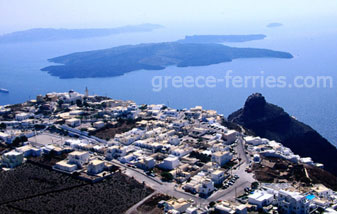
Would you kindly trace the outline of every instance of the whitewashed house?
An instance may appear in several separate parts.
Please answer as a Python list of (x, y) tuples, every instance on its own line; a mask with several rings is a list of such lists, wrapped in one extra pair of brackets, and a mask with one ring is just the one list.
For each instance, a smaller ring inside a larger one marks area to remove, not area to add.
[(199, 194), (207, 196), (208, 195), (214, 191), (214, 182), (212, 180), (208, 179), (203, 179), (199, 187)]
[(69, 119), (65, 121), (66, 125), (73, 127), (76, 127), (81, 125), (81, 120), (76, 118), (72, 118), (70, 119)]
[(255, 191), (254, 193), (248, 196), (248, 203), (253, 205), (257, 205), (258, 208), (262, 208), (262, 207), (270, 205), (273, 201), (274, 199), (274, 195), (269, 193), (265, 191)]
[(76, 164), (77, 166), (82, 167), (83, 165), (84, 164), (88, 162), (89, 158), (89, 152), (83, 151), (75, 151), (70, 153), (69, 152), (68, 159), (69, 159), (68, 163), (72, 164)]
[(278, 207), (281, 213), (290, 214), (294, 213), (297, 214), (308, 214), (309, 212), (309, 207), (310, 203), (307, 198), (303, 195), (297, 192), (291, 192), (283, 190), (279, 190), (277, 197)]
[(163, 162), (158, 166), (161, 168), (168, 170), (172, 170), (179, 166), (180, 162), (178, 157), (172, 156), (168, 156), (168, 157), (163, 160)]
[(78, 165), (69, 163), (65, 160), (64, 160), (57, 162), (53, 167), (53, 169), (58, 170), (65, 172), (70, 173), (74, 172), (77, 168), (77, 166)]
[(17, 166), (21, 165), (23, 163), (23, 159), (24, 159), (23, 153), (13, 150), (9, 152), (3, 154), (1, 159), (2, 165), (8, 168), (15, 168)]
[(233, 158), (231, 157), (233, 157), (231, 153), (227, 151), (225, 151), (219, 152), (221, 151), (213, 153), (211, 158), (212, 162), (214, 162), (218, 164), (218, 165), (222, 167), (223, 166)]
[(215, 184), (220, 184), (224, 181), (225, 177), (225, 175), (224, 171), (220, 170), (217, 170), (211, 173), (211, 179), (214, 183)]
[(28, 113), (19, 113), (15, 115), (15, 119), (19, 121), (25, 120), (29, 118), (29, 117), (33, 115), (34, 114)]
[(228, 130), (227, 132), (223, 134), (223, 138), (224, 137), (228, 144), (234, 143), (237, 138), (237, 131), (233, 130)]
[(88, 172), (88, 174), (97, 174), (102, 172), (103, 170), (104, 172), (105, 165), (104, 161), (98, 160), (93, 160), (89, 162), (87, 170)]

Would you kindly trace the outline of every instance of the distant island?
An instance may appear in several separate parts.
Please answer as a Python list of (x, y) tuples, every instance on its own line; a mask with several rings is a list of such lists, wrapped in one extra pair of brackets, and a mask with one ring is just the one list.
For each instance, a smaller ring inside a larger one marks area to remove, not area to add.
[(97, 37), (102, 37), (111, 35), (116, 34), (138, 32), (148, 32), (162, 27), (164, 26), (153, 24), (143, 24), (139, 25), (135, 25), (125, 26), (113, 28), (103, 28), (81, 29), (65, 29), (43, 28), (37, 28), (0, 35), (0, 43), (12, 43), (27, 42), (50, 41), (64, 40), (75, 39), (79, 39)]
[(199, 35), (187, 36), (183, 39), (182, 40), (178, 40), (178, 42), (185, 43), (214, 43), (233, 42), (243, 42), (257, 40), (261, 40), (265, 38), (266, 36), (267, 35), (259, 34), (252, 34), (250, 35)]
[(42, 71), (48, 71), (49, 74), (63, 78), (79, 78), (108, 77), (117, 76), (129, 72), (143, 69), (148, 70), (160, 70), (171, 65), (175, 65), (179, 67), (196, 66), (205, 66), (225, 62), (229, 62), (234, 59), (243, 58), (284, 58), (288, 59), (293, 57), (290, 53), (270, 50), (266, 49), (248, 48), (237, 48), (226, 46), (219, 44), (201, 44), (173, 42), (157, 43), (121, 46), (107, 49), (84, 52), (80, 52), (49, 59), (50, 62), (58, 63), (63, 65), (54, 65), (43, 68)]
[(270, 23), (266, 26), (269, 28), (272, 28), (279, 27), (283, 26), (283, 24), (275, 22), (276, 23)]

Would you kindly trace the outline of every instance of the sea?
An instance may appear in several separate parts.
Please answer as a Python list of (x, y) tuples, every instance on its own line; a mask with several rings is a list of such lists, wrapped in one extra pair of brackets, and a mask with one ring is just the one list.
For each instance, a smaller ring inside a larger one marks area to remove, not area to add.
[[(198, 105), (206, 109), (213, 109), (226, 116), (242, 107), (247, 97), (254, 92), (262, 93), (268, 102), (281, 106), (286, 112), (315, 129), (332, 143), (337, 145), (337, 96), (337, 20), (333, 23), (322, 20), (293, 21), (283, 22), (283, 26), (275, 28), (266, 28), (268, 22), (237, 24), (217, 22), (186, 25), (167, 24), (164, 28), (149, 32), (121, 34), (106, 37), (75, 40), (6, 44), (0, 44), (0, 88), (5, 88), (9, 90), (8, 94), (0, 93), (0, 105), (13, 104), (36, 98), (36, 95), (51, 92), (65, 92), (71, 89), (84, 93), (85, 87), (89, 88), (89, 94), (96, 94), (110, 97), (115, 99), (132, 100), (139, 104), (164, 104), (170, 107), (181, 109), (193, 107)], [(131, 72), (121, 76), (105, 78), (90, 78), (60, 79), (40, 70), (42, 68), (51, 64), (48, 59), (54, 57), (75, 52), (108, 48), (122, 45), (174, 41), (182, 38), (186, 35), (194, 35), (196, 34), (217, 34), (221, 35), (238, 34), (263, 34), (267, 36), (264, 40), (252, 41), (240, 43), (225, 43), (225, 45), (236, 47), (249, 47), (264, 48), (288, 52), (293, 55), (294, 59), (278, 59), (264, 58), (238, 59), (231, 62), (223, 63), (207, 66), (179, 68), (175, 66), (170, 66), (163, 70), (150, 71), (142, 70)], [(297, 88), (293, 87), (279, 88), (263, 87), (259, 85), (238, 88), (219, 83), (214, 87), (174, 87), (170, 84), (159, 91), (154, 91), (152, 81), (154, 77), (176, 76), (187, 77), (210, 76), (222, 79), (228, 70), (232, 71), (231, 75), (240, 76), (284, 76), (289, 80), (299, 76), (308, 77), (329, 76), (333, 79), (332, 86), (327, 88), (315, 87)]]

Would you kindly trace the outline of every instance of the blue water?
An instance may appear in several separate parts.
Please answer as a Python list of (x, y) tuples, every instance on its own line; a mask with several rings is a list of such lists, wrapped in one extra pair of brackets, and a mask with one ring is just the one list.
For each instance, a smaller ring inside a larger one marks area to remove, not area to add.
[(313, 200), (315, 197), (315, 195), (309, 195), (305, 197), (309, 200)]
[[(233, 75), (260, 75), (260, 70), (264, 71), (264, 75), (284, 75), (290, 79), (298, 75), (332, 75), (336, 86), (337, 60), (337, 23), (334, 28), (327, 24), (314, 26), (302, 25), (298, 26), (290, 23), (285, 23), (284, 27), (270, 29), (260, 25), (243, 28), (235, 27), (220, 27), (216, 25), (209, 25), (206, 30), (195, 27), (185, 28), (172, 26), (152, 32), (116, 35), (111, 37), (68, 41), (0, 45), (0, 88), (6, 88), (10, 90), (9, 94), (0, 94), (0, 105), (18, 103), (30, 99), (34, 99), (36, 95), (54, 91), (61, 92), (73, 89), (83, 93), (87, 85), (91, 94), (106, 95), (116, 99), (133, 100), (140, 104), (145, 103), (161, 103), (176, 108), (187, 108), (197, 105), (201, 105), (207, 109), (214, 109), (226, 116), (244, 105), (245, 98), (254, 92), (261, 92), (269, 102), (276, 104), (282, 107), (290, 114), (313, 127), (333, 143), (337, 144), (337, 128), (336, 87), (330, 88), (312, 88), (302, 89), (288, 88), (284, 89), (276, 88), (226, 88), (225, 85), (219, 84), (214, 88), (177, 88), (169, 87), (159, 92), (153, 92), (151, 81), (154, 75), (177, 75), (188, 76), (211, 75), (222, 79), (227, 70), (233, 70)], [(179, 39), (188, 34), (234, 34), (263, 33), (269, 36), (264, 40), (241, 43), (227, 44), (233, 46), (268, 48), (292, 53), (295, 57), (291, 59), (242, 59), (231, 62), (202, 67), (196, 67), (178, 68), (173, 66), (159, 71), (135, 71), (118, 77), (106, 78), (72, 79), (66, 80), (51, 76), (39, 69), (50, 64), (45, 59), (73, 52), (106, 48), (126, 44), (134, 44), (148, 42), (173, 41)]]

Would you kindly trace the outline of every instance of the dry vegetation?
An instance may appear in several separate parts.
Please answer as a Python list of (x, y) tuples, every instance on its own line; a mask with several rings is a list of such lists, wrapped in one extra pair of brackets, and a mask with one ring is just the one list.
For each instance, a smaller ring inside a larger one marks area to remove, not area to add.
[(115, 125), (108, 124), (107, 126), (92, 133), (91, 134), (99, 138), (104, 139), (111, 139), (117, 134), (123, 133), (128, 131), (136, 127), (136, 121), (130, 120), (131, 121), (125, 120), (121, 120), (123, 121), (120, 121)]
[(322, 169), (312, 166), (300, 164), (296, 164), (286, 160), (277, 158), (264, 158), (261, 163), (253, 165), (253, 169), (257, 180), (263, 182), (267, 182), (271, 183), (280, 182), (300, 183), (306, 186), (311, 186), (312, 184), (321, 183), (326, 186), (332, 189), (337, 190), (337, 178), (330, 173)]
[(160, 202), (162, 200), (166, 200), (170, 199), (170, 197), (166, 195), (160, 194), (159, 193), (154, 195), (148, 199), (141, 205), (137, 208), (137, 213), (140, 214), (159, 214), (164, 213), (163, 210), (157, 207), (159, 201)]

